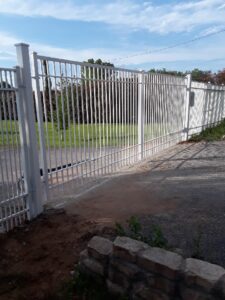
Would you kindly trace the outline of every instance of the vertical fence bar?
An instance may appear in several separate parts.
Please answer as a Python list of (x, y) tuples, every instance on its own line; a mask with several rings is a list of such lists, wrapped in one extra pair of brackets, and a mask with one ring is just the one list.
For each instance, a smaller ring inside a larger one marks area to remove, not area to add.
[(139, 158), (140, 160), (143, 159), (144, 153), (144, 72), (143, 72), (138, 75), (138, 148)]
[(35, 122), (34, 105), (32, 89), (31, 78), (30, 62), (29, 55), (29, 45), (20, 43), (22, 44), (16, 44), (17, 58), (19, 64), (21, 84), (20, 89), (22, 98), (19, 100), (23, 102), (24, 122), (25, 122), (26, 138), (27, 145), (26, 146), (26, 150), (27, 158), (26, 156), (27, 170), (27, 180), (28, 190), (29, 196), (28, 197), (30, 218), (34, 218), (43, 211), (42, 198), (42, 189), (40, 179), (40, 173), (38, 151), (38, 147), (35, 126)]
[(191, 89), (191, 74), (189, 74), (186, 76), (187, 84), (187, 90), (186, 99), (185, 112), (185, 116), (184, 133), (184, 140), (188, 141), (189, 131), (189, 126), (190, 110), (190, 105)]

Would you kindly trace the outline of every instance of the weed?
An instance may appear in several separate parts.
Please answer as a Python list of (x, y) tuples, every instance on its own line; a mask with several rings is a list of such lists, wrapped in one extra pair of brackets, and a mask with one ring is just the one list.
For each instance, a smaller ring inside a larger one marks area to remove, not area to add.
[(124, 228), (120, 223), (116, 223), (115, 226), (116, 234), (120, 236), (126, 236), (146, 243), (153, 247), (158, 247), (166, 249), (168, 249), (168, 243), (162, 232), (162, 231), (159, 225), (153, 225), (151, 230), (150, 233), (150, 237), (145, 236), (142, 231), (142, 227), (140, 222), (136, 216), (132, 216), (125, 222), (128, 224), (128, 228)]
[(168, 242), (166, 238), (164, 236), (160, 227), (161, 226), (155, 225), (153, 225), (151, 237), (151, 241), (150, 243), (152, 247), (157, 247), (167, 249), (168, 247)]
[(201, 244), (202, 238), (202, 233), (203, 235), (202, 230), (200, 226), (199, 227), (194, 238), (193, 239), (193, 250), (192, 257), (197, 259), (201, 259), (203, 260), (204, 258), (202, 254)]
[(224, 137), (225, 133), (225, 119), (224, 118), (218, 125), (213, 127), (207, 128), (200, 133), (201, 134), (196, 134), (192, 136), (192, 137), (188, 140), (192, 142), (207, 141), (213, 141), (220, 140)]
[(121, 236), (125, 236), (126, 234), (124, 227), (119, 223), (117, 222), (116, 221), (115, 226), (116, 235)]
[(128, 225), (131, 232), (134, 236), (135, 236), (139, 235), (142, 229), (142, 227), (137, 217), (135, 216), (131, 216), (130, 219), (127, 220)]

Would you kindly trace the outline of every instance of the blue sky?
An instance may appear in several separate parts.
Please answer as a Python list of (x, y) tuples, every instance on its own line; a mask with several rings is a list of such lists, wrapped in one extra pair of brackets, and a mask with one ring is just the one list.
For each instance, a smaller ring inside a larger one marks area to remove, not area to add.
[(215, 71), (225, 68), (225, 33), (220, 34), (203, 39), (191, 44), (170, 49), (162, 52), (142, 55), (134, 55), (148, 51), (155, 50), (198, 37), (225, 28), (225, 0), (208, 0), (184, 1), (154, 0), (150, 1), (134, 0), (123, 0), (117, 1), (99, 0), (0, 0), (0, 66), (12, 66), (16, 64), (15, 50), (13, 45), (18, 42), (25, 42), (30, 44), (30, 50), (45, 55), (66, 58), (73, 60), (82, 61), (93, 57), (113, 62), (118, 66), (124, 66), (134, 69), (166, 68), (172, 70), (189, 70), (196, 68)]

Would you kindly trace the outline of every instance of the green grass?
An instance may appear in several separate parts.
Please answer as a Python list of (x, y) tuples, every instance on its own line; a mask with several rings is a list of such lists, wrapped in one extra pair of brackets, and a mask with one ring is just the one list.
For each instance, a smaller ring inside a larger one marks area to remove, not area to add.
[(71, 124), (69, 128), (64, 131), (62, 130), (58, 131), (54, 125), (47, 123), (45, 127), (46, 137), (49, 142), (50, 147), (58, 146), (67, 147), (71, 144), (74, 146), (81, 147), (85, 145), (89, 145), (91, 147), (96, 147), (96, 145), (106, 146), (117, 146), (124, 142), (124, 138), (126, 137), (126, 141), (128, 144), (128, 137), (130, 141), (137, 140), (137, 127), (132, 125), (110, 124), (112, 125), (100, 124), (95, 125), (87, 124), (78, 125)]
[(225, 119), (224, 119), (216, 126), (209, 128), (208, 128), (204, 130), (199, 134), (194, 135), (188, 140), (192, 142), (207, 141), (217, 141), (222, 140), (225, 134)]
[[(49, 122), (45, 122), (44, 126), (46, 141), (47, 146), (52, 147), (70, 147), (71, 144), (73, 148), (74, 147), (83, 147), (84, 145), (92, 147), (100, 146), (121, 146), (130, 144), (131, 145), (138, 142), (138, 129), (137, 125), (129, 124), (95, 124), (81, 124), (83, 125), (72, 124), (65, 131), (57, 129), (55, 125)], [(10, 121), (1, 121), (0, 128), (0, 146), (8, 146), (12, 145), (16, 143), (16, 138), (19, 142), (19, 131), (18, 122), (16, 121), (10, 123)], [(157, 124), (150, 126), (145, 126), (145, 136), (148, 140), (157, 136), (162, 132), (163, 135), (163, 129)], [(36, 131), (38, 135), (38, 125), (36, 122)]]
[(11, 122), (9, 121), (1, 121), (0, 124), (0, 146), (3, 146), (12, 145), (18, 142), (19, 142), (19, 131), (18, 122), (16, 121)]

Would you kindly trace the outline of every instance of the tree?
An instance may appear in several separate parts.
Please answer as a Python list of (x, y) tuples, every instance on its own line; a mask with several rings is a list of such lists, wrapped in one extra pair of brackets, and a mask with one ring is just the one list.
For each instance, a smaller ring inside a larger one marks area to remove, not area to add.
[[(12, 92), (6, 91), (3, 90), (0, 94), (0, 114), (2, 119), (4, 120), (8, 120), (13, 117), (16, 119), (18, 118), (17, 114), (17, 110), (15, 109), (15, 116), (11, 115), (14, 111), (13, 107), (15, 108), (16, 106), (16, 98), (15, 93), (13, 90)], [(11, 85), (7, 82), (6, 81), (2, 81), (1, 83), (0, 81), (0, 88), (3, 89), (11, 89)], [(11, 110), (11, 114), (10, 112)]]
[(155, 73), (168, 75), (179, 76), (185, 76), (186, 74), (186, 73), (179, 71), (171, 71), (167, 70), (164, 68), (162, 69), (157, 69), (159, 70), (155, 69), (152, 69), (148, 71), (151, 73)]
[[(215, 83), (215, 80), (217, 75), (214, 74), (210, 71), (204, 71), (196, 68), (191, 71), (187, 71), (183, 72), (179, 71), (173, 71), (167, 70), (164, 68), (162, 69), (152, 69), (148, 72), (155, 73), (168, 75), (179, 76), (186, 76), (186, 75), (191, 73), (192, 75), (192, 80), (200, 82), (204, 82), (206, 83), (210, 82), (211, 83)], [(223, 71), (224, 73), (225, 75), (225, 69), (222, 71), (219, 72), (221, 72), (221, 76), (218, 77), (218, 82), (224, 81), (223, 78)]]
[[(81, 69), (81, 77), (85, 79), (93, 79), (95, 77), (96, 79), (98, 75), (97, 71), (97, 68), (87, 67), (89, 66), (83, 66)], [(109, 62), (104, 62), (100, 59), (95, 60), (92, 58), (85, 61), (84, 62), (84, 63), (88, 63), (90, 64), (103, 66), (114, 67), (114, 64), (113, 64)], [(108, 73), (112, 73), (108, 71), (106, 75), (105, 71), (103, 74), (104, 77), (108, 77), (109, 76)]]
[(218, 85), (222, 84), (225, 84), (225, 69), (224, 69), (220, 71), (218, 71), (218, 72), (215, 76), (215, 80), (216, 84), (220, 84)]
[(87, 60), (88, 63), (100, 65), (105, 66), (114, 67), (114, 64), (110, 63), (111, 62), (106, 62), (105, 60), (105, 62), (100, 59), (95, 60), (95, 62), (93, 58)]
[(192, 70), (191, 75), (192, 73), (192, 80), (200, 82), (210, 83), (214, 83), (214, 76), (211, 71), (203, 71), (196, 68), (197, 69)]

